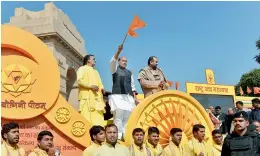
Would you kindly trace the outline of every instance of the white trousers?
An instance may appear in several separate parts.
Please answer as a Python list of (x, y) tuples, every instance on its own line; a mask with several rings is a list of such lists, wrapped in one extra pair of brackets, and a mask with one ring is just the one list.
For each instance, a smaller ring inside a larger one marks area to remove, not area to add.
[(122, 137), (125, 133), (126, 126), (129, 118), (131, 114), (131, 111), (120, 109), (116, 109), (113, 113), (113, 121), (116, 126), (117, 126), (118, 130), (118, 139), (122, 139)]

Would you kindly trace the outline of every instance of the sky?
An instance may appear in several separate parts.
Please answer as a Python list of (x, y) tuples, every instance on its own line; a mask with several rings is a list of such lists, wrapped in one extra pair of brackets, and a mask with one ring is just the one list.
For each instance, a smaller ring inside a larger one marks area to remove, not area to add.
[[(57, 7), (67, 14), (85, 41), (85, 46), (88, 53), (95, 55), (97, 62), (96, 68), (99, 72), (106, 90), (112, 90), (112, 77), (109, 70), (109, 62), (111, 58), (117, 50), (118, 46), (121, 44), (134, 15), (138, 15), (141, 19), (147, 23), (147, 27), (137, 30), (138, 38), (128, 37), (124, 45), (124, 49), (121, 56), (126, 56), (128, 60), (127, 68), (133, 72), (135, 79), (135, 83), (138, 92), (142, 92), (140, 86), (137, 80), (139, 70), (147, 65), (148, 56), (157, 56), (159, 60), (159, 66), (163, 71), (167, 78), (173, 82), (178, 81), (182, 92), (186, 90), (185, 82), (189, 82), (206, 83), (205, 71), (208, 67), (214, 71), (216, 84), (229, 85), (236, 85), (243, 74), (260, 66), (252, 58), (259, 53), (255, 45), (256, 40), (260, 38), (260, 2), (173, 2), (134, 2), (53, 2)], [(14, 14), (15, 8), (20, 7), (33, 11), (39, 11), (43, 9), (46, 2), (1, 2), (1, 24), (7, 23)]]

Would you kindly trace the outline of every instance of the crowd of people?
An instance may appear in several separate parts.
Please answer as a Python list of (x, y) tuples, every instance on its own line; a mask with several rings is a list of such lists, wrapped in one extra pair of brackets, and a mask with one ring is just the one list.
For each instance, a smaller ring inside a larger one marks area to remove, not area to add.
[[(93, 143), (83, 151), (82, 156), (243, 156), (241, 155), (255, 156), (260, 155), (260, 100), (256, 98), (252, 100), (252, 110), (243, 107), (243, 102), (240, 101), (236, 102), (236, 110), (230, 107), (227, 114), (223, 113), (220, 106), (210, 106), (208, 110), (209, 116), (216, 128), (212, 132), (212, 144), (205, 139), (205, 125), (197, 124), (192, 127), (193, 137), (186, 143), (182, 143), (183, 130), (178, 127), (172, 127), (169, 133), (171, 137), (168, 146), (160, 145), (160, 130), (156, 127), (149, 127), (147, 131), (147, 140), (145, 140), (145, 130), (141, 128), (135, 128), (132, 132), (133, 143), (128, 147), (122, 144), (117, 140), (124, 140), (125, 128), (132, 111), (139, 102), (136, 97), (137, 93), (135, 87), (134, 77), (131, 71), (126, 68), (127, 64), (127, 58), (119, 56), (124, 47), (121, 45), (110, 61), (110, 68), (113, 83), (112, 92), (109, 96), (109, 110), (113, 115), (113, 124), (106, 124), (104, 118), (106, 107), (103, 96), (108, 93), (104, 88), (98, 71), (94, 68), (96, 64), (94, 55), (87, 55), (84, 59), (83, 66), (78, 69), (77, 74), (77, 81), (79, 88), (79, 113), (87, 119), (94, 126), (90, 129), (89, 134)], [(147, 97), (162, 90), (167, 90), (169, 86), (167, 79), (160, 68), (158, 68), (158, 58), (152, 55), (148, 60), (148, 66), (140, 70), (138, 76), (138, 80), (144, 93), (144, 96)], [(1, 133), (2, 137), (2, 156), (24, 156), (25, 152), (23, 148), (18, 145), (19, 141), (19, 125), (14, 122), (3, 124)], [(54, 136), (50, 131), (41, 131), (38, 135), (37, 139), (38, 145), (31, 152), (28, 156), (60, 156), (61, 152), (56, 148), (53, 142)]]
[(243, 111), (247, 113), (249, 118), (250, 127), (249, 128), (257, 130), (255, 131), (259, 133), (260, 133), (260, 101), (258, 98), (254, 98), (251, 102), (252, 102), (252, 107), (251, 109), (245, 108), (243, 102), (241, 101), (237, 101), (236, 104), (236, 109), (230, 108), (228, 109), (227, 114), (221, 111), (221, 107), (220, 106), (216, 106), (215, 109), (213, 106), (209, 106), (209, 107), (207, 110), (209, 114), (209, 116), (213, 123), (215, 127), (215, 128), (220, 130), (222, 134), (230, 134), (234, 131), (233, 117), (235, 113), (235, 112), (239, 112)]
[[(156, 127), (149, 127), (148, 130), (147, 140), (145, 140), (145, 131), (141, 128), (135, 128), (132, 132), (133, 143), (127, 147), (119, 142), (118, 139), (119, 132), (118, 127), (114, 124), (109, 124), (104, 127), (99, 125), (95, 125), (90, 129), (89, 133), (92, 143), (83, 151), (82, 156), (240, 156), (245, 155), (252, 156), (256, 156), (260, 155), (260, 137), (255, 128), (250, 128), (249, 119), (250, 119), (248, 113), (244, 111), (238, 111), (233, 116), (234, 130), (223, 139), (224, 137), (220, 129), (216, 129), (212, 131), (212, 138), (213, 142), (206, 141), (205, 134), (205, 125), (197, 124), (192, 127), (192, 131), (193, 137), (186, 143), (182, 143), (182, 139), (183, 133), (182, 129), (175, 127), (170, 130), (170, 135), (171, 137), (168, 145), (164, 149), (160, 142), (160, 130)], [(3, 125), (1, 133), (3, 141), (2, 148), (2, 156), (24, 156), (25, 152), (23, 148), (18, 145), (19, 141), (19, 124), (12, 122)], [(28, 156), (61, 156), (61, 152), (55, 148), (53, 141), (54, 137), (50, 131), (41, 131), (38, 135), (37, 139), (38, 143), (37, 145)]]

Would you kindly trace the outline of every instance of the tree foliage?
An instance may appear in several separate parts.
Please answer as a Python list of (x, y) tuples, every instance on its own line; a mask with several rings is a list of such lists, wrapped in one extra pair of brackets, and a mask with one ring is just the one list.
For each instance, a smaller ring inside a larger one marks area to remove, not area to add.
[[(254, 57), (255, 61), (259, 64), (260, 64), (260, 53)], [(260, 39), (256, 41), (256, 44), (257, 50), (260, 50)]]
[[(260, 94), (256, 95), (254, 95), (253, 91), (253, 87), (260, 87), (260, 69), (255, 69), (251, 71), (242, 75), (242, 76), (239, 83), (235, 86), (236, 94), (236, 95), (240, 95), (240, 86), (241, 86), (243, 91), (245, 95), (250, 96), (255, 96), (259, 97), (260, 95)], [(250, 94), (247, 93), (247, 85), (252, 91), (252, 93)]]

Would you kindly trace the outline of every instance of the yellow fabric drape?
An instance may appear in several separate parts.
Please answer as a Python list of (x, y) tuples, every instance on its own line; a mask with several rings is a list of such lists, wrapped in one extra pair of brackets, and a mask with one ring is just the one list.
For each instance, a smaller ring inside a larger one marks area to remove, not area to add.
[(188, 155), (185, 150), (183, 146), (179, 145), (180, 146), (176, 146), (173, 142), (170, 142), (168, 146), (163, 149), (162, 156), (188, 156)]
[(189, 144), (186, 144), (185, 149), (190, 156), (197, 156), (200, 152), (204, 153), (204, 156), (213, 156), (213, 147), (204, 141), (200, 142), (197, 139), (193, 138), (187, 143)]
[(33, 151), (27, 156), (48, 156), (48, 153), (45, 151), (37, 147), (38, 148), (33, 149)]
[(93, 156), (94, 153), (98, 148), (99, 147), (101, 146), (95, 143), (93, 143), (83, 151), (82, 156)]
[(9, 152), (11, 156), (25, 156), (25, 151), (22, 147), (18, 146), (18, 145), (14, 147), (10, 146), (4, 141), (3, 142), (1, 146), (1, 155), (4, 156), (8, 156), (8, 152)]
[(223, 145), (219, 145), (215, 143), (213, 143), (213, 148), (214, 156), (221, 156), (222, 146)]
[(130, 156), (151, 156), (149, 155), (148, 155), (147, 150), (148, 150), (143, 143), (142, 148), (141, 150), (140, 147), (137, 146), (133, 143), (129, 148)]
[(163, 149), (162, 146), (158, 143), (156, 147), (153, 146), (153, 145), (148, 142), (148, 139), (146, 142), (146, 147), (151, 151), (154, 156), (158, 156), (162, 153)]

